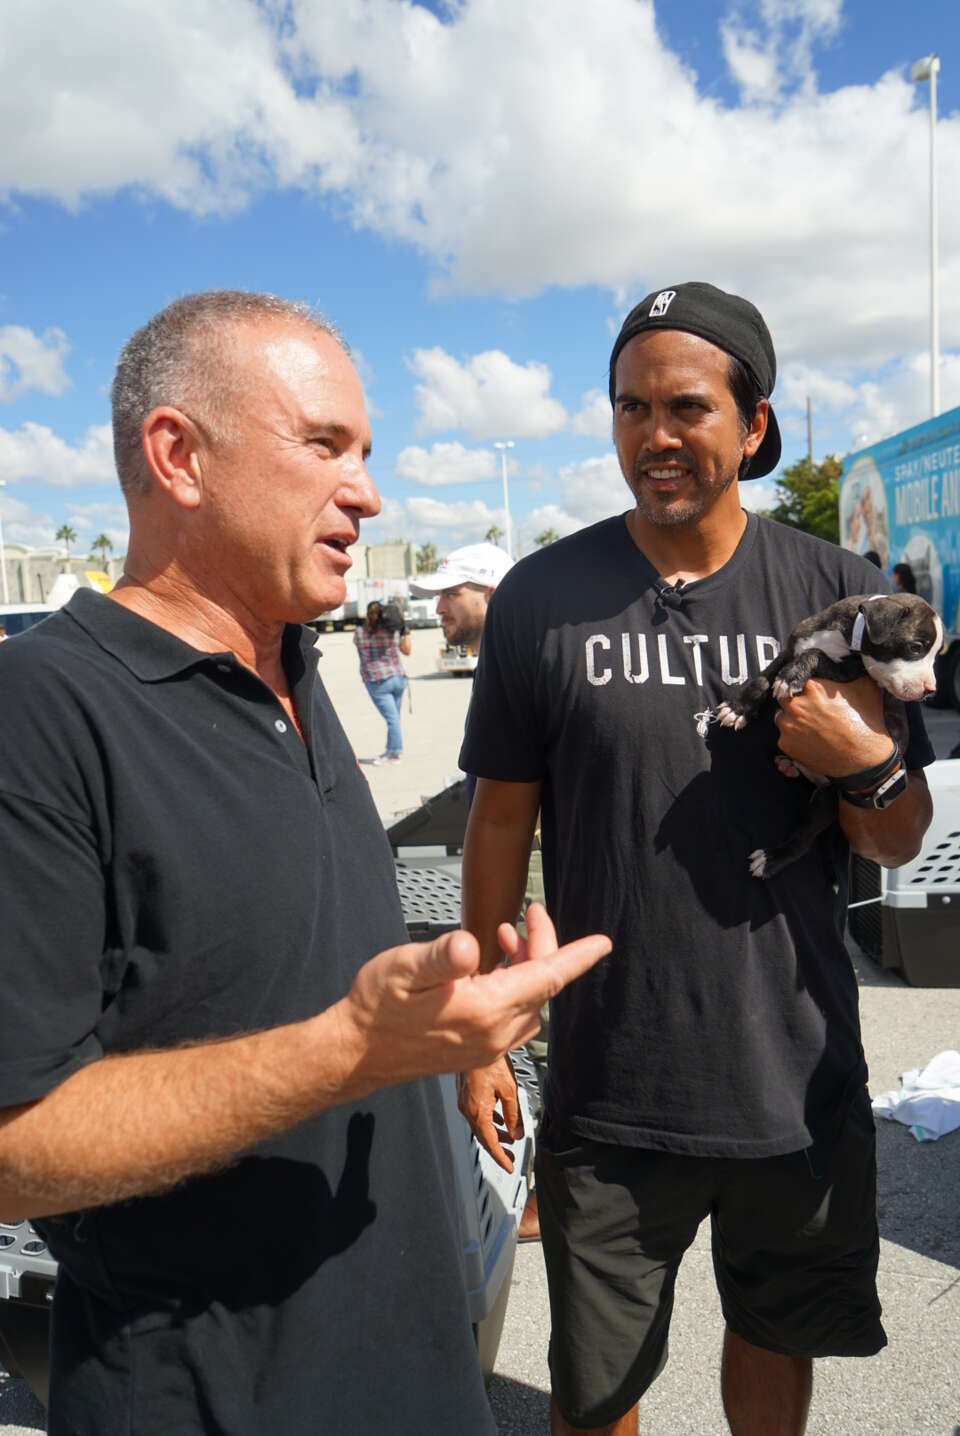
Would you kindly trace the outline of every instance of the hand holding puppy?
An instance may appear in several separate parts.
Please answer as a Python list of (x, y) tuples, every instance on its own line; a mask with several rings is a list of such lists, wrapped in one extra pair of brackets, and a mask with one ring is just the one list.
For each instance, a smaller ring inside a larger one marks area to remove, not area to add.
[(809, 679), (802, 693), (792, 696), (788, 694), (778, 698), (779, 709), (774, 720), (778, 729), (780, 750), (797, 765), (830, 779), (847, 776), (880, 763), (890, 754), (893, 741), (885, 723), (883, 690), (870, 677), (864, 676), (852, 682), (840, 684), (827, 679)]

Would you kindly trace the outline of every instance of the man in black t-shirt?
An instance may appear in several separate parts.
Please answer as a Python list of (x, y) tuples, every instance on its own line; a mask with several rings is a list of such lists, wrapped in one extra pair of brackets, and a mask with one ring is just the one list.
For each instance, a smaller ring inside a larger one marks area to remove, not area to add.
[[(923, 766), (933, 759), (916, 706), (911, 705), (906, 789), (884, 809), (871, 806), (870, 771), (892, 754), (879, 688), (868, 678), (845, 686), (818, 682), (739, 734), (712, 722), (723, 696), (774, 658), (798, 620), (849, 594), (887, 591), (877, 568), (834, 546), (743, 512), (736, 482), (771, 472), (781, 444), (769, 397), (776, 377), (772, 340), (754, 305), (697, 282), (649, 295), (626, 319), (610, 359), (615, 445), (635, 506), (519, 562), (491, 601), (461, 764), (480, 779), (464, 845), (464, 923), (480, 940), (483, 966), (496, 961), (495, 924), (517, 908), (532, 820), (540, 806), (546, 898), (562, 941), (596, 929), (612, 936), (612, 957), (554, 1002), (537, 1182), (553, 1324), (550, 1352), (553, 1436), (586, 1430), (634, 1436), (637, 1402), (663, 1366), (676, 1271), (703, 1218), (711, 1216), (716, 1275), (726, 1323), (722, 1370), (723, 1401), (734, 1436), (801, 1436), (809, 1405), (814, 1355), (874, 1353), (885, 1343), (876, 1291), (875, 1153), (854, 975), (843, 944), (848, 848), (892, 867), (914, 856), (931, 817)], [(748, 854), (793, 832), (810, 787), (773, 766), (778, 748), (811, 771), (854, 783), (836, 824), (804, 857), (767, 883), (749, 876)], [(503, 1062), (461, 1076), (461, 1106), (483, 1142), (497, 1144), (491, 1109), (513, 1080)]]
[(112, 391), (115, 453), (132, 523), (123, 579), (108, 597), (86, 592), (0, 653), (5, 715), (0, 767), (0, 1222), (33, 1218), (59, 1264), (52, 1318), (50, 1436), (294, 1436), (388, 1431), (399, 1436), (490, 1436), (493, 1430), (469, 1321), (449, 1148), (437, 1074), (502, 1053), (535, 1033), (542, 1002), (610, 949), (600, 937), (558, 952), (549, 919), (535, 912), (525, 942), (509, 927), (500, 936), (512, 964), (478, 978), (479, 946), (464, 932), (408, 945), (386, 836), (319, 676), (315, 634), (304, 624), (341, 603), (360, 519), (380, 510), (366, 464), (371, 439), (360, 382), (339, 338), (308, 309), (268, 296), (216, 291), (177, 300), (132, 337), (122, 353)]

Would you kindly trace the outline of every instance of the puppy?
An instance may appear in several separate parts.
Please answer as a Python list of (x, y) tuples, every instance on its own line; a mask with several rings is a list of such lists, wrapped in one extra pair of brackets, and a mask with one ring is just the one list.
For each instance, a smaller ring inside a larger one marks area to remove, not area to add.
[[(914, 594), (849, 596), (797, 625), (780, 654), (755, 678), (744, 684), (737, 694), (718, 706), (713, 717), (723, 726), (740, 730), (757, 715), (770, 696), (779, 701), (802, 692), (808, 680), (814, 676), (847, 683), (867, 674), (896, 702), (885, 700), (884, 715), (890, 735), (904, 752), (907, 741), (907, 725), (901, 702), (919, 700), (935, 691), (934, 661), (944, 639), (942, 622), (930, 605)], [(837, 788), (781, 755), (775, 762), (784, 776), (795, 777), (801, 772), (818, 786), (803, 825), (787, 842), (773, 849), (759, 849), (750, 855), (750, 871), (754, 877), (770, 878), (808, 850), (818, 834), (836, 819), (839, 799)]]

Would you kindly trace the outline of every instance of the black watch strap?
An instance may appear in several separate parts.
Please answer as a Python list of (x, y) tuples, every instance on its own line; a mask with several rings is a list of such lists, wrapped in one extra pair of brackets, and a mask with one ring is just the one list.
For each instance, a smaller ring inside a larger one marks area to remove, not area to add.
[(841, 796), (845, 802), (859, 808), (879, 810), (887, 808), (907, 790), (907, 774), (902, 767), (865, 795), (860, 795), (842, 792)]
[(893, 750), (887, 759), (871, 768), (833, 780), (833, 786), (838, 789), (842, 798), (855, 807), (882, 809), (899, 797), (906, 788), (906, 774), (902, 766), (902, 754), (898, 743), (894, 741)]
[(901, 749), (895, 739), (891, 753), (881, 762), (869, 768), (833, 779), (833, 784), (843, 792), (849, 791), (858, 792), (868, 789), (882, 782), (884, 778), (893, 772), (902, 759)]

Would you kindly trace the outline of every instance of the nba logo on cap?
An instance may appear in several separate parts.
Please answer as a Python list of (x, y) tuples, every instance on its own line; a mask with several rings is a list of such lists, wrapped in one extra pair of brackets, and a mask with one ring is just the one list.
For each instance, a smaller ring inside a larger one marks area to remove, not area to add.
[(669, 307), (676, 296), (676, 291), (668, 291), (661, 292), (657, 295), (649, 312), (650, 319), (661, 317), (666, 314)]

